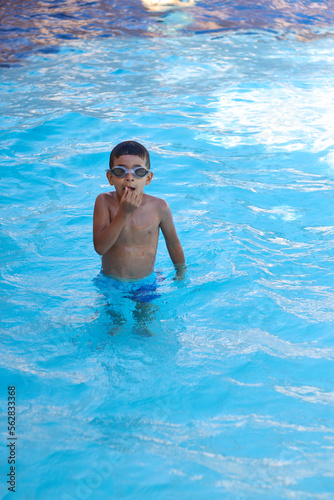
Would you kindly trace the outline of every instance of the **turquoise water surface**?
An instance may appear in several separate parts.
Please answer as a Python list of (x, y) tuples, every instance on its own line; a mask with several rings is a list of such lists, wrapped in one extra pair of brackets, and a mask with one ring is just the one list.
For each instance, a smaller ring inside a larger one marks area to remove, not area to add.
[[(303, 499), (332, 500), (334, 493), (333, 365), (334, 278), (334, 40), (329, 34), (303, 40), (295, 34), (285, 36), (263, 31), (179, 34), (171, 22), (166, 24), (167, 36), (159, 38), (141, 36), (67, 40), (54, 51), (28, 54), (20, 63), (1, 68), (1, 143), (2, 299), (1, 372), (2, 414), (7, 416), (7, 386), (16, 386), (17, 465), (15, 497), (1, 481), (1, 498), (37, 500), (96, 499)], [(159, 272), (158, 295), (142, 309), (125, 288), (109, 298), (99, 275), (101, 262), (92, 245), (92, 213), (96, 195), (109, 189), (105, 175), (110, 149), (126, 138), (140, 141), (150, 150), (154, 178), (146, 193), (165, 198), (171, 207), (188, 266), (186, 280), (177, 282), (162, 238), (159, 244), (156, 267)], [(2, 479), (8, 474), (7, 419), (1, 419)]]

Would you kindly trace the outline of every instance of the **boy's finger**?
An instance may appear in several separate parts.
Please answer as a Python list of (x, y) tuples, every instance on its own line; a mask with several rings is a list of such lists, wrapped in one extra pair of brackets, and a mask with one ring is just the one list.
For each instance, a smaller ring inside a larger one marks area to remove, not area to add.
[(124, 192), (122, 196), (121, 201), (123, 200), (133, 204), (137, 206), (139, 206), (141, 202), (142, 198), (142, 196), (141, 195), (136, 193), (130, 189), (126, 186)]

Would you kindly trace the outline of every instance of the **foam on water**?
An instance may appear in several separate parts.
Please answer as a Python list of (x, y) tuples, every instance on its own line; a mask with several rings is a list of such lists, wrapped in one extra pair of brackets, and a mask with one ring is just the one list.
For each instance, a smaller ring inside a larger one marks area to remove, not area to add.
[[(17, 416), (19, 441), (17, 499), (122, 498), (147, 499), (165, 498), (330, 499), (333, 493), (333, 259), (333, 51), (334, 40), (325, 37), (305, 43), (292, 36), (282, 39), (262, 32), (151, 39), (135, 38), (67, 42), (58, 52), (28, 57), (24, 65), (2, 69), (2, 128), (1, 183), (2, 298), (1, 377), (4, 386), (16, 384), (18, 393)], [(155, 177), (147, 192), (165, 198), (171, 206), (189, 266), (186, 281), (177, 283), (164, 244), (160, 240), (156, 266), (165, 278), (144, 322), (152, 335), (140, 335), (136, 303), (122, 294), (113, 310), (95, 283), (100, 261), (92, 246), (92, 213), (95, 196), (108, 188), (104, 173), (112, 145), (130, 137), (144, 143), (151, 152)], [(6, 437), (6, 426), (2, 426), (2, 446)], [(11, 496), (2, 484), (3, 499)]]

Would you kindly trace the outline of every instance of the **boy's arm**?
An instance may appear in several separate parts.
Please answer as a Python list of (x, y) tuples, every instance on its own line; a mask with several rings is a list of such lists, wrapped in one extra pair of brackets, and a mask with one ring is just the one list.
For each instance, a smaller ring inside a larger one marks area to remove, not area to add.
[(126, 189), (121, 199), (119, 208), (114, 218), (110, 222), (109, 207), (105, 194), (100, 194), (97, 198), (95, 203), (93, 221), (93, 239), (95, 251), (100, 255), (104, 255), (116, 242), (129, 216), (141, 203), (141, 197), (130, 190)]
[(185, 269), (185, 260), (183, 250), (176, 232), (171, 211), (167, 203), (162, 210), (160, 225), (162, 231), (165, 239), (167, 248), (171, 259), (176, 269), (178, 277), (183, 277)]

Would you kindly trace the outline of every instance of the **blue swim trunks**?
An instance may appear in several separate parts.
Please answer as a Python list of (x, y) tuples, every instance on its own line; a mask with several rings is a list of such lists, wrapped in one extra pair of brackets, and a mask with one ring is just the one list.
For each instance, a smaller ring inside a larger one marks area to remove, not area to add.
[(132, 282), (127, 282), (119, 281), (111, 277), (106, 275), (101, 271), (99, 275), (94, 279), (95, 283), (103, 294), (110, 300), (114, 301), (119, 300), (120, 296), (128, 298), (136, 302), (149, 303), (162, 296), (158, 293), (158, 288), (165, 278), (157, 271), (154, 272), (149, 276), (143, 279)]

